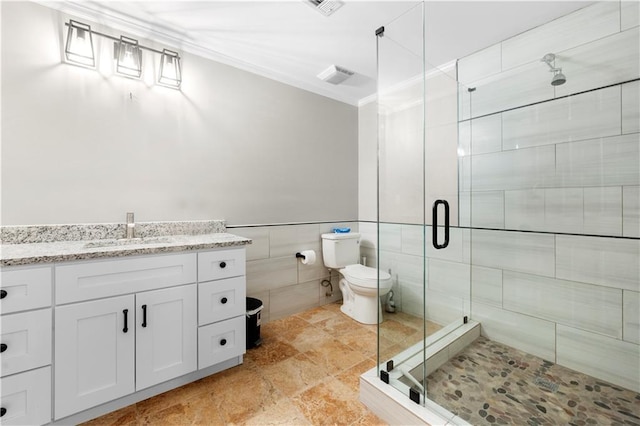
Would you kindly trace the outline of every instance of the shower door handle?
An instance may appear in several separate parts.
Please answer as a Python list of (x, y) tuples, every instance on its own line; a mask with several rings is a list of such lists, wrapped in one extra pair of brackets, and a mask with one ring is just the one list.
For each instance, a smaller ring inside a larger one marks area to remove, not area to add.
[[(436, 200), (433, 205), (432, 210), (432, 243), (435, 249), (443, 249), (447, 247), (449, 243), (450, 227), (449, 215), (449, 211), (450, 211), (448, 202), (445, 200)], [(437, 240), (438, 232), (438, 207), (440, 204), (444, 205), (445, 220), (444, 227), (445, 234), (443, 243), (439, 244)]]

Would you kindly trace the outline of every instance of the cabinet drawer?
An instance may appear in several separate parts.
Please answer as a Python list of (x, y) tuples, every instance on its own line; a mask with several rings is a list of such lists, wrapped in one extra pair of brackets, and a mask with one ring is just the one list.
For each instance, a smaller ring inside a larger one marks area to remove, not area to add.
[(26, 310), (46, 307), (51, 306), (52, 298), (52, 274), (50, 266), (45, 268), (19, 269), (3, 268), (1, 274), (0, 286), (3, 296), (0, 300), (0, 313), (5, 314)]
[(143, 257), (64, 265), (55, 267), (56, 293), (56, 303), (60, 304), (81, 301), (162, 288), (183, 284), (196, 283), (196, 257), (195, 253)]
[(198, 288), (199, 325), (203, 325), (245, 314), (246, 308), (246, 284), (244, 276), (240, 276), (221, 280), (199, 283)]
[(246, 322), (245, 315), (198, 328), (198, 368), (202, 369), (243, 354), (245, 353), (246, 340), (245, 335)]
[(43, 309), (35, 311), (2, 316), (2, 328), (0, 338), (0, 342), (5, 350), (0, 354), (1, 370), (1, 376), (17, 373), (29, 369), (51, 364), (51, 336), (52, 332), (51, 317), (51, 309)]
[(51, 422), (51, 367), (46, 367), (0, 379), (0, 386), (1, 390), (0, 405), (7, 411), (1, 420), (2, 424), (19, 425), (41, 425)]
[(198, 278), (199, 282), (214, 280), (245, 275), (245, 248), (233, 249), (202, 252), (198, 254)]

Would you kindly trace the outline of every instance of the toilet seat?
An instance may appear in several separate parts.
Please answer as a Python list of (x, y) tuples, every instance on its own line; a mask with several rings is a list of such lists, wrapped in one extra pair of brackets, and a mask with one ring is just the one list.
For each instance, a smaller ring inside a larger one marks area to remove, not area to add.
[[(349, 283), (365, 288), (376, 288), (378, 285), (378, 269), (358, 264), (349, 265), (340, 271)], [(380, 271), (380, 283), (382, 287), (387, 287), (387, 283), (391, 278), (390, 274), (384, 271)]]

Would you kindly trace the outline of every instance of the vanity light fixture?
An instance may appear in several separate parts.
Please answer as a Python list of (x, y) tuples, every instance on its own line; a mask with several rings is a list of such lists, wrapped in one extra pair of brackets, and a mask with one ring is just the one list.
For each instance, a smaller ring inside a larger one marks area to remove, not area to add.
[(93, 68), (95, 67), (95, 61), (93, 45), (92, 33), (90, 25), (85, 24), (72, 20), (69, 21), (68, 26), (67, 38), (65, 48), (65, 57), (68, 62), (82, 66)]
[(177, 52), (171, 51), (167, 49), (163, 49), (160, 66), (160, 71), (159, 84), (175, 88), (179, 88), (181, 83), (181, 75), (180, 58)]
[(140, 78), (142, 73), (142, 49), (155, 53), (160, 54), (160, 70), (158, 84), (167, 87), (179, 89), (181, 84), (182, 77), (181, 72), (180, 57), (178, 53), (167, 49), (159, 50), (141, 45), (135, 39), (123, 36), (119, 38), (92, 30), (90, 25), (71, 20), (64, 24), (69, 27), (67, 33), (67, 39), (65, 45), (65, 56), (67, 62), (92, 68), (96, 66), (93, 43), (93, 35), (103, 37), (114, 41), (114, 50), (113, 57), (115, 61), (115, 69), (117, 74), (132, 78)]
[(116, 72), (127, 77), (140, 78), (142, 71), (142, 53), (137, 40), (123, 36), (121, 36), (120, 41), (114, 43), (114, 55), (116, 62)]

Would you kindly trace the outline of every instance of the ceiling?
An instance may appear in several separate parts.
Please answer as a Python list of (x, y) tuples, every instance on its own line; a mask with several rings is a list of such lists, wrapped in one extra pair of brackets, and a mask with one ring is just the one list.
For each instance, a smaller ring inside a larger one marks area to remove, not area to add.
[[(347, 0), (333, 15), (326, 17), (303, 0), (263, 1), (100, 1), (42, 2), (47, 6), (124, 31), (246, 70), (347, 103), (358, 105), (376, 94), (376, 43), (375, 30), (417, 6), (416, 1), (367, 1)], [(426, 1), (426, 38), (431, 47), (429, 61), (435, 66), (447, 63), (592, 3), (584, 1), (450, 1)], [(333, 85), (320, 80), (315, 76), (334, 63), (356, 74), (340, 85)]]

